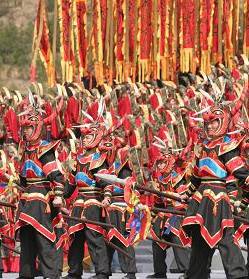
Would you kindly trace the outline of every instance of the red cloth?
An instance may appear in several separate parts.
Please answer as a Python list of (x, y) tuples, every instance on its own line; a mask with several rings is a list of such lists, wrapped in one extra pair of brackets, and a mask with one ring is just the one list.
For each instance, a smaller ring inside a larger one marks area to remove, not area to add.
[(125, 95), (127, 96), (121, 98), (118, 102), (118, 114), (122, 117), (126, 116), (127, 115), (132, 114), (132, 111), (130, 99), (128, 95)]

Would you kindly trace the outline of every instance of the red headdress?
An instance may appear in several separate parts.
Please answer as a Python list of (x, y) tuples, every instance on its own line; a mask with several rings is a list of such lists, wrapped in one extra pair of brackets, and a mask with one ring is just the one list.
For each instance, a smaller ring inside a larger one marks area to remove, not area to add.
[(110, 165), (114, 162), (117, 152), (118, 149), (125, 146), (125, 142), (123, 138), (115, 134), (115, 131), (119, 128), (120, 128), (123, 123), (122, 119), (121, 121), (117, 123), (117, 125), (110, 127), (103, 136), (103, 137), (98, 146), (98, 149), (101, 151), (107, 152), (108, 155), (107, 158), (109, 165)]
[(228, 109), (228, 108), (220, 106), (212, 106), (209, 111), (205, 112), (203, 115), (204, 122), (204, 126), (206, 126), (211, 122), (217, 120), (219, 124), (217, 129), (209, 134), (209, 136), (214, 137), (218, 137), (223, 135), (227, 133), (230, 117), (230, 113)]
[(20, 127), (24, 128), (25, 127), (32, 127), (33, 131), (31, 135), (29, 136), (26, 135), (24, 140), (25, 140), (31, 143), (37, 142), (42, 136), (42, 130), (44, 126), (50, 124), (57, 115), (61, 109), (63, 105), (63, 99), (61, 98), (59, 103), (57, 107), (52, 114), (47, 117), (44, 115), (44, 111), (40, 108), (31, 91), (29, 89), (29, 104), (27, 105), (26, 110), (18, 115), (20, 119)]
[(84, 149), (90, 149), (94, 148), (98, 146), (106, 131), (105, 125), (101, 123), (90, 123), (92, 124), (87, 124), (83, 127), (81, 127), (81, 132), (83, 137), (85, 137), (87, 135), (91, 135), (93, 136), (91, 141), (86, 144), (83, 144)]
[[(168, 152), (169, 153), (163, 153), (159, 155), (155, 161), (155, 164), (156, 170), (162, 174), (169, 174), (173, 169), (175, 165), (176, 159), (174, 155), (172, 153)], [(164, 163), (164, 167), (159, 166), (162, 165), (163, 165)]]

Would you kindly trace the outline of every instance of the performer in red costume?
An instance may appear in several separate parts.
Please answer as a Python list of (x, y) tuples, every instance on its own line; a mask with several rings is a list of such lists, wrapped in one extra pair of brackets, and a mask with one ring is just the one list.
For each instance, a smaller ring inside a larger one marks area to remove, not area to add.
[[(149, 278), (167, 278), (167, 267), (165, 262), (167, 253), (167, 245), (157, 242), (157, 240), (165, 239), (170, 242), (182, 245), (186, 245), (190, 243), (190, 239), (181, 228), (182, 217), (171, 214), (159, 212), (153, 219), (151, 230), (151, 236), (156, 240), (152, 243), (153, 255), (154, 274), (146, 277)], [(177, 170), (175, 164), (177, 159), (172, 153), (168, 153), (166, 154), (161, 154), (157, 159), (155, 163), (159, 175), (157, 179), (158, 180), (160, 192), (165, 192), (176, 193), (177, 196), (186, 192), (185, 174), (183, 170)], [(181, 273), (185, 273), (188, 268), (190, 255), (189, 250), (180, 249), (180, 248), (173, 247), (175, 257), (178, 268)], [(155, 206), (159, 208), (174, 209), (182, 210), (187, 206), (180, 203), (177, 204), (168, 198), (164, 200), (160, 197), (156, 197), (155, 202)]]
[[(80, 217), (80, 218), (84, 216), (88, 219), (98, 221), (103, 221), (104, 219), (102, 215), (102, 202), (107, 204), (110, 198), (108, 192), (105, 192), (106, 183), (100, 181), (96, 181), (94, 174), (101, 170), (106, 170), (108, 166), (107, 159), (107, 152), (101, 152), (97, 148), (106, 131), (105, 126), (101, 123), (96, 122), (84, 126), (81, 130), (81, 146), (77, 152), (77, 164), (75, 172), (71, 175), (70, 182), (72, 186), (67, 192), (65, 196), (67, 199), (73, 193), (76, 187), (78, 188), (78, 195), (71, 211), (71, 216)], [(106, 231), (100, 226), (94, 225), (70, 220), (68, 233), (73, 238), (69, 249), (68, 260), (69, 269), (68, 274), (65, 278), (72, 279), (76, 279), (81, 278), (83, 271), (82, 261), (84, 256), (84, 243), (87, 242), (90, 255), (94, 265), (95, 266), (96, 278), (100, 279), (108, 278), (110, 273), (107, 249), (103, 235)]]
[(21, 252), (19, 278), (34, 278), (36, 270), (36, 258), (38, 257), (40, 263), (41, 271), (44, 277), (56, 279), (59, 278), (56, 255), (56, 236), (54, 228), (60, 220), (59, 208), (63, 205), (63, 189), (64, 180), (62, 175), (58, 169), (54, 151), (59, 142), (53, 142), (49, 143), (42, 140), (42, 128), (56, 115), (54, 114), (44, 120), (36, 105), (29, 107), (25, 114), (21, 118), (21, 122), (23, 140), (21, 147), (20, 183), (23, 188), (18, 206), (15, 226), (15, 230), (20, 232)]
[(234, 221), (232, 213), (232, 208), (226, 187), (226, 183), (227, 179), (230, 174), (234, 175), (239, 181), (246, 185), (249, 183), (249, 170), (245, 167), (245, 163), (239, 155), (240, 153), (238, 147), (240, 143), (240, 138), (235, 139), (228, 135), (228, 126), (232, 116), (230, 107), (214, 106), (203, 115), (205, 131), (207, 138), (195, 147), (196, 162), (191, 179), (191, 183), (188, 192), (188, 196), (192, 198), (189, 203), (185, 218), (182, 225), (186, 232), (192, 236), (192, 247), (190, 263), (186, 278), (193, 279), (208, 278), (208, 262), (215, 246), (217, 245), (220, 253), (227, 278), (247, 278), (247, 271), (243, 257), (240, 249), (234, 242), (233, 238), (234, 228)]

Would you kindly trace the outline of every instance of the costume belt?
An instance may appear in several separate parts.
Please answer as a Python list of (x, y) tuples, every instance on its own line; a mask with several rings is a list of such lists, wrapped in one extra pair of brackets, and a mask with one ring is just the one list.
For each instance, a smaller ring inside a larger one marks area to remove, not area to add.
[(201, 180), (201, 183), (204, 184), (210, 184), (210, 186), (214, 186), (215, 188), (215, 186), (224, 187), (226, 186), (226, 181), (222, 180), (214, 179), (205, 179)]
[(42, 178), (27, 178), (26, 180), (26, 184), (29, 185), (43, 184), (47, 186), (48, 185), (50, 185), (50, 181), (46, 180), (48, 179)]

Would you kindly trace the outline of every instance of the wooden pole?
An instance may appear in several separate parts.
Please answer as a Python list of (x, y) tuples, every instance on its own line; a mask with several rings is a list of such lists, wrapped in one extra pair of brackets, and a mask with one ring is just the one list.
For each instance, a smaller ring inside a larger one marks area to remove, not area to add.
[(147, 237), (146, 239), (160, 243), (168, 245), (172, 247), (183, 249), (189, 249), (191, 248), (187, 247), (177, 244), (170, 242), (160, 239), (161, 240), (154, 239), (150, 237)]
[(56, 61), (56, 55), (57, 51), (56, 53), (57, 39), (57, 31), (58, 17), (58, 13), (57, 0), (54, 0), (54, 10), (53, 27), (53, 40), (52, 45), (53, 43), (52, 47), (54, 67), (55, 67)]
[(223, 62), (221, 61), (222, 57), (222, 52), (223, 44), (222, 31), (223, 19), (222, 21), (223, 13), (223, 0), (218, 0), (218, 58), (219, 62)]
[[(110, 228), (114, 228), (114, 225), (109, 224), (93, 220), (85, 219), (87, 218), (81, 218), (65, 215), (67, 214), (62, 214), (63, 218), (70, 220), (77, 221), (83, 223), (85, 223), (97, 225), (103, 227)], [(1, 202), (0, 204), (1, 206)]]
[(167, 193), (158, 191), (156, 190), (145, 187), (140, 186), (136, 186), (136, 189), (143, 191), (149, 192), (150, 193), (155, 194), (159, 196), (164, 197), (180, 202), (182, 202), (181, 198), (179, 197), (177, 197), (172, 194)]
[[(42, 36), (43, 31), (44, 13), (44, 8), (45, 10), (44, 4), (44, 0), (40, 0), (40, 4), (39, 27), (38, 35), (37, 36), (34, 43), (34, 50), (31, 62), (31, 68), (32, 66), (35, 70), (37, 58), (40, 47), (40, 44)], [(37, 30), (36, 31), (37, 33)]]

